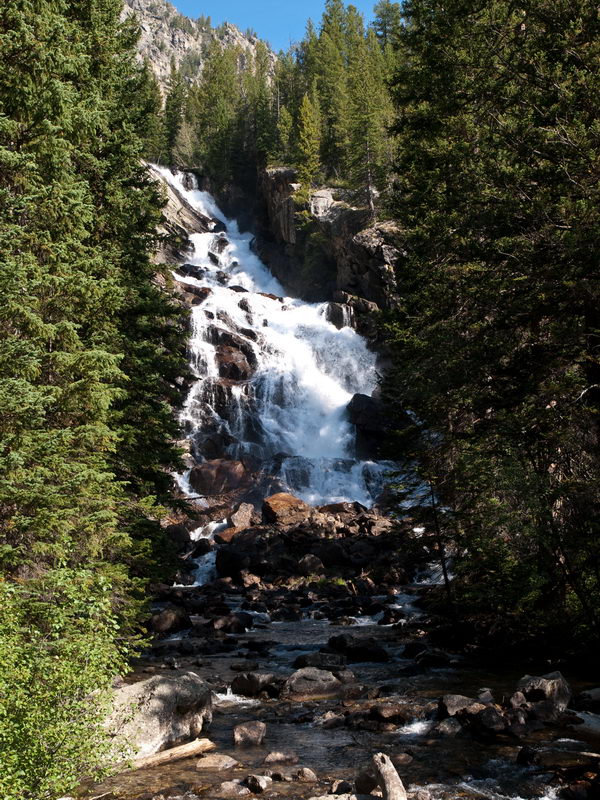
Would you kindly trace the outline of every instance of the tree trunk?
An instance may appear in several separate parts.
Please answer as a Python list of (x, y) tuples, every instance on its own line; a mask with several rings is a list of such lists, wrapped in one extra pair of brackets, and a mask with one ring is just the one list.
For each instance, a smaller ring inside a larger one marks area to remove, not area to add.
[(134, 770), (166, 764), (204, 753), (215, 749), (216, 745), (208, 739), (197, 739), (195, 741), (164, 751), (145, 757), (138, 758), (133, 761), (132, 769)]

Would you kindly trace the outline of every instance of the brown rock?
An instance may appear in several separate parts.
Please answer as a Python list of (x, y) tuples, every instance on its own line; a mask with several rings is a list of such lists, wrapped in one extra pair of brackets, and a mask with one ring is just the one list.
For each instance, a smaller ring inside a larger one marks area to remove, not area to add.
[(217, 495), (236, 490), (248, 482), (249, 476), (244, 464), (239, 461), (230, 461), (222, 459), (210, 460), (193, 468), (190, 474), (190, 485), (201, 495)]
[(240, 724), (235, 727), (233, 732), (234, 742), (236, 746), (244, 747), (259, 746), (263, 743), (266, 733), (267, 728), (265, 723), (258, 721), (251, 721), (251, 722)]
[(311, 509), (310, 506), (303, 501), (288, 493), (279, 493), (266, 498), (263, 504), (263, 518), (265, 522), (286, 525), (298, 524), (308, 518)]

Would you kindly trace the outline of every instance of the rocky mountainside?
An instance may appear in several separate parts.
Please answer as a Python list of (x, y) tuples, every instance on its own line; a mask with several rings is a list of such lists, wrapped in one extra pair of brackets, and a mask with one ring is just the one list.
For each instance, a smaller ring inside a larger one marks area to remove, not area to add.
[(123, 17), (136, 16), (140, 24), (141, 32), (138, 48), (140, 57), (148, 61), (158, 80), (163, 93), (167, 87), (172, 62), (192, 80), (198, 75), (202, 68), (206, 51), (211, 41), (218, 40), (225, 46), (237, 46), (242, 52), (241, 68), (244, 68), (245, 59), (253, 55), (259, 40), (254, 36), (245, 35), (232, 24), (226, 23), (217, 28), (211, 27), (209, 19), (204, 17), (194, 20), (179, 13), (173, 5), (165, 0), (125, 0)]

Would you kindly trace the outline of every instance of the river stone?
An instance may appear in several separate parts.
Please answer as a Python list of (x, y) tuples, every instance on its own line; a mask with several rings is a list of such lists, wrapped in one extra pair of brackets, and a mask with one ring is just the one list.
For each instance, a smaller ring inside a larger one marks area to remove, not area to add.
[(307, 783), (316, 782), (318, 781), (318, 777), (315, 772), (311, 769), (304, 767), (298, 770), (295, 775), (298, 781)]
[(461, 723), (454, 717), (448, 717), (435, 725), (434, 732), (435, 732), (442, 736), (453, 737), (460, 733), (462, 729)]
[(178, 676), (155, 676), (143, 681), (119, 687), (114, 693), (113, 711), (106, 724), (111, 734), (128, 743), (134, 756), (148, 756), (199, 736), (204, 726), (212, 721), (212, 691), (210, 686), (192, 671)]
[(251, 775), (246, 778), (246, 783), (251, 792), (258, 794), (262, 793), (268, 789), (272, 785), (273, 781), (271, 777), (264, 775)]
[(298, 701), (304, 701), (329, 697), (334, 697), (340, 694), (342, 683), (330, 672), (312, 667), (308, 667), (296, 671), (286, 680), (282, 694), (291, 699)]
[(448, 694), (440, 698), (438, 705), (438, 711), (441, 718), (452, 717), (456, 715), (459, 712), (478, 702), (473, 699), (465, 696), (453, 694)]
[(540, 677), (526, 675), (518, 682), (517, 690), (521, 692), (530, 703), (536, 704), (536, 711), (540, 712), (545, 711), (544, 716), (556, 717), (567, 708), (571, 698), (571, 688), (559, 670)]
[(201, 770), (210, 770), (219, 771), (236, 768), (240, 764), (233, 758), (224, 754), (208, 754), (199, 759), (196, 765), (196, 769)]
[(299, 761), (298, 756), (292, 753), (286, 753), (277, 751), (273, 751), (267, 755), (263, 761), (263, 765), (280, 764), (295, 764)]
[(271, 673), (248, 672), (235, 677), (231, 685), (231, 689), (233, 693), (247, 697), (255, 697), (265, 690), (271, 697), (276, 697), (279, 693), (279, 688), (283, 680)]
[(238, 797), (250, 795), (250, 790), (246, 787), (241, 785), (239, 781), (235, 780), (233, 781), (228, 781), (223, 783), (218, 786), (216, 791), (219, 795), (227, 797)]
[(233, 733), (234, 742), (236, 746), (246, 747), (249, 746), (260, 746), (263, 742), (266, 735), (267, 727), (264, 722), (256, 721), (252, 721), (235, 726)]
[(153, 632), (162, 634), (167, 633), (174, 633), (191, 628), (192, 624), (187, 612), (179, 606), (169, 604), (166, 608), (152, 616), (150, 622), (150, 628)]
[(245, 529), (251, 527), (254, 513), (254, 505), (247, 503), (242, 503), (233, 514), (229, 517), (229, 522), (230, 526), (239, 530)]

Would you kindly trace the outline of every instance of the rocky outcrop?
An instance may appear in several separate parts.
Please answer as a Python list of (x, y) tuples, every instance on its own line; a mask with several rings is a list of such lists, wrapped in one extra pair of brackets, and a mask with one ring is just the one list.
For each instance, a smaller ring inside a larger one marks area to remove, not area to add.
[[(211, 231), (214, 226), (214, 221), (198, 212), (186, 201), (184, 197), (173, 188), (152, 165), (147, 164), (149, 176), (158, 182), (166, 200), (165, 204), (162, 210), (163, 218), (157, 232), (165, 238), (155, 256), (155, 262), (161, 264), (179, 264), (189, 256), (193, 249), (190, 243), (189, 234), (194, 233), (205, 233)], [(189, 267), (187, 273), (184, 268), (184, 273), (199, 277), (193, 273), (192, 265), (183, 265)]]
[[(237, 47), (240, 52), (239, 66), (242, 71), (254, 57), (259, 40), (254, 36), (245, 35), (232, 24), (226, 23), (218, 28), (213, 28), (206, 17), (194, 20), (179, 13), (173, 5), (165, 0), (125, 0), (123, 18), (136, 17), (140, 27), (140, 36), (137, 47), (140, 61), (148, 61), (164, 94), (167, 93), (172, 61), (192, 82), (199, 77), (205, 60), (205, 55), (211, 42), (218, 41), (224, 47)], [(272, 70), (276, 61), (275, 55), (270, 53)]]
[[(367, 212), (335, 198), (331, 189), (320, 189), (312, 194), (307, 212), (298, 214), (293, 196), (298, 188), (295, 172), (287, 168), (277, 168), (264, 171), (259, 182), (259, 191), (262, 210), (256, 246), (259, 254), (291, 293), (310, 301), (334, 300), (334, 292), (343, 292), (350, 298), (355, 297), (374, 303), (379, 309), (394, 306), (397, 298), (396, 271), (405, 255), (402, 246), (401, 229), (393, 222), (371, 223)], [(342, 309), (333, 309), (330, 314), (340, 321), (345, 318)], [(359, 313), (371, 310), (362, 308)]]
[(132, 755), (147, 756), (197, 737), (212, 718), (212, 693), (210, 687), (192, 671), (175, 677), (156, 676), (144, 681), (121, 687), (114, 692), (113, 712), (107, 723), (110, 733), (130, 748)]

